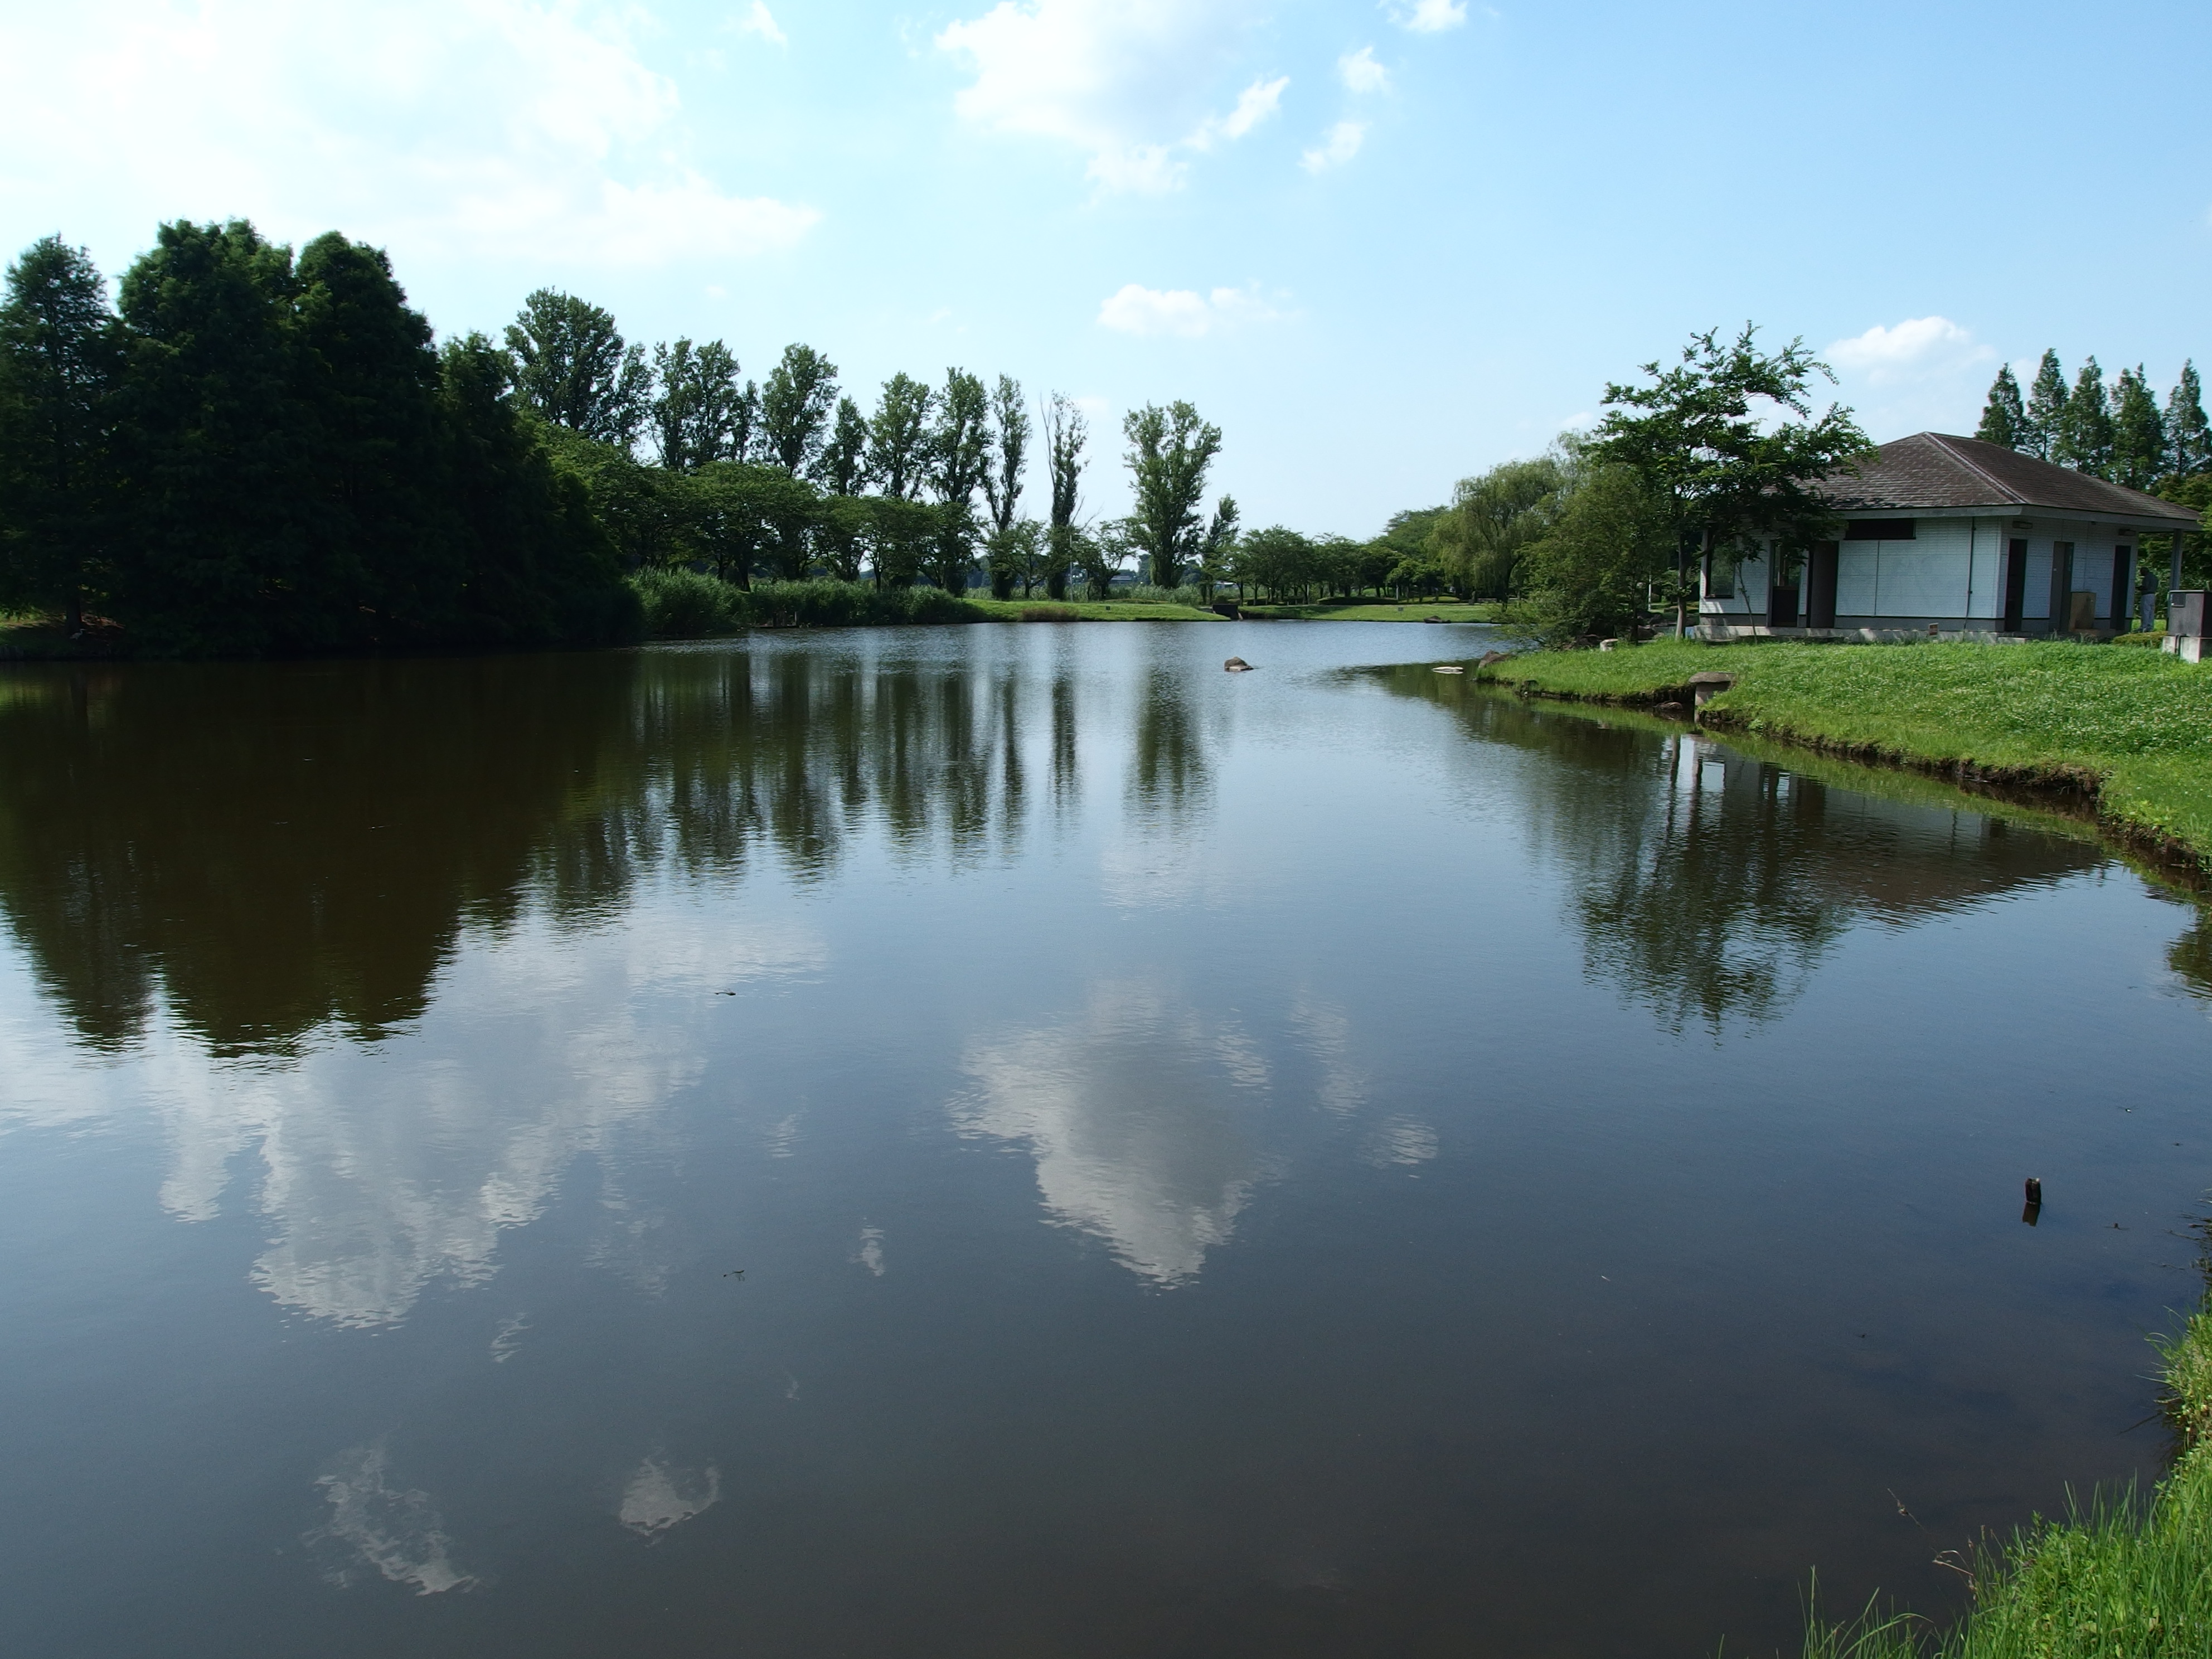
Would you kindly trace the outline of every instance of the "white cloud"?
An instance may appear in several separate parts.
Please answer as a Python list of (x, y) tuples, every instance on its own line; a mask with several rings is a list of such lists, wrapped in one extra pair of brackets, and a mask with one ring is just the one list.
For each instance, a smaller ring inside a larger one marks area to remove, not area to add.
[(374, 8), (297, 6), (281, 0), (209, 0), (189, 8), (131, 0), (94, 0), (82, 7), (18, 9), (0, 28), (0, 193), (25, 216), (76, 221), (87, 199), (142, 218), (249, 216), (276, 237), (298, 238), (335, 226), (399, 252), (630, 264), (748, 255), (794, 243), (819, 216), (811, 208), (731, 192), (685, 160), (687, 137), (676, 86), (641, 60), (622, 14), (574, 4), (538, 5), (526, 0), (400, 0)]
[(1338, 70), (1340, 79), (1350, 91), (1361, 94), (1387, 93), (1389, 89), (1389, 76), (1387, 69), (1375, 59), (1372, 46), (1368, 46), (1339, 59)]
[(787, 38), (777, 24), (763, 0), (752, 0), (748, 14), (733, 25), (738, 32), (756, 34), (772, 44), (781, 46), (787, 45)]
[(1219, 138), (1233, 140), (1243, 137), (1258, 124), (1279, 110), (1281, 94), (1289, 83), (1287, 76), (1270, 81), (1256, 80), (1241, 94), (1237, 105), (1229, 116), (1217, 119), (1209, 118), (1184, 142), (1199, 149), (1209, 149)]
[(1005, 0), (981, 17), (952, 22), (934, 38), (938, 48), (968, 58), (975, 78), (955, 95), (960, 118), (994, 131), (1050, 138), (1088, 153), (1087, 176), (1109, 191), (1156, 193), (1177, 188), (1188, 176), (1188, 155), (1243, 137), (1277, 109), (1288, 77), (1254, 78), (1226, 115), (1211, 102), (1235, 46), (1244, 0)]
[(1964, 327), (1939, 314), (1908, 319), (1893, 325), (1872, 325), (1862, 334), (1833, 342), (1823, 355), (1838, 372), (1843, 399), (1856, 405), (1863, 424), (1876, 440), (1921, 429), (1971, 430), (1996, 354)]
[(1968, 331), (1941, 315), (1908, 319), (1889, 328), (1877, 324), (1858, 336), (1838, 341), (1827, 348), (1826, 357), (1839, 370), (1863, 374), (1875, 385), (1882, 385), (1969, 362), (1988, 362), (1996, 354), (1976, 343)]
[(1203, 295), (1194, 290), (1157, 290), (1130, 283), (1103, 301), (1097, 319), (1100, 325), (1141, 337), (1168, 336), (1196, 337), (1231, 324), (1273, 320), (1282, 314), (1261, 299), (1255, 286), (1243, 289), (1219, 287)]
[(1304, 152), (1300, 163), (1307, 171), (1316, 173), (1349, 161), (1357, 154), (1364, 140), (1365, 125), (1356, 121), (1339, 121), (1330, 129), (1321, 145)]
[(1386, 9), (1401, 27), (1415, 33), (1438, 33), (1462, 26), (1468, 21), (1465, 0), (1416, 0), (1410, 9), (1390, 3), (1386, 0)]

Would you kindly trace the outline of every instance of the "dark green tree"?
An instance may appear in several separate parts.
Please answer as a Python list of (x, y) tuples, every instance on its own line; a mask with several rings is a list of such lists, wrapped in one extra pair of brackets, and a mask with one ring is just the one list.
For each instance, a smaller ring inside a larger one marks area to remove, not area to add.
[(517, 319), (506, 331), (507, 345), (519, 364), (514, 377), (516, 394), (544, 419), (598, 441), (629, 447), (647, 416), (652, 388), (642, 346), (627, 347), (611, 314), (579, 297), (543, 288), (527, 295)]
[(473, 332), (447, 343), (440, 355), (440, 404), (448, 455), (447, 475), (463, 539), (464, 578), (456, 641), (496, 646), (599, 645), (635, 639), (643, 629), (636, 592), (625, 581), (586, 479), (543, 443), (535, 418), (510, 397), (512, 360), (481, 334)]
[(1129, 522), (1135, 551), (1147, 562), (1149, 580), (1156, 586), (1170, 589), (1179, 585), (1183, 564), (1196, 554), (1203, 532), (1201, 508), (1208, 471), (1222, 445), (1221, 429), (1203, 421), (1193, 404), (1180, 400), (1164, 408), (1150, 404), (1127, 415), (1123, 427), (1135, 503)]
[(897, 501), (913, 500), (922, 485), (927, 471), (930, 422), (934, 395), (928, 386), (900, 372), (883, 386), (877, 410), (870, 422), (867, 470), (883, 494)]
[(2027, 447), (2027, 418), (2021, 389), (2009, 365), (2002, 365), (1990, 388), (1976, 434), (1979, 440), (2016, 450)]
[(2164, 421), (2148, 385), (2143, 368), (2121, 371), (2113, 414), (2110, 477), (2116, 482), (2146, 491), (2169, 471), (2167, 436)]
[(442, 641), (453, 634), (462, 579), (443, 470), (445, 458), (438, 412), (439, 368), (428, 320), (410, 307), (384, 252), (332, 232), (308, 242), (297, 260), (293, 317), (295, 380), (307, 472), (315, 490), (305, 529), (313, 560), (335, 604), (349, 592), (357, 596), (365, 642), (395, 646)]
[(289, 248), (265, 242), (249, 223), (167, 224), (121, 281), (120, 312), (129, 334), (113, 441), (129, 509), (115, 536), (111, 614), (150, 647), (171, 652), (229, 655), (349, 648), (368, 643), (360, 572), (325, 568), (317, 559), (313, 432), (301, 397), (295, 308), (300, 289)]
[(2054, 349), (2045, 349), (2029, 392), (2026, 406), (2026, 427), (2021, 448), (2041, 459), (2050, 459), (2065, 417), (2068, 392), (2059, 358)]
[(810, 471), (823, 443), (838, 396), (836, 366), (822, 354), (802, 343), (788, 344), (761, 392), (759, 417), (767, 457), (795, 479)]
[[(1754, 327), (1747, 324), (1733, 343), (1723, 343), (1712, 330), (1693, 337), (1675, 367), (1663, 370), (1656, 361), (1643, 366), (1648, 386), (1608, 385), (1603, 400), (1609, 409), (1589, 447), (1593, 463), (1631, 466), (1651, 495), (1666, 503), (1678, 532), (1678, 545), (1692, 534), (1701, 537), (1708, 555), (1729, 556), (1771, 538), (1787, 563), (1832, 529), (1838, 517), (1819, 489), (1823, 480), (1854, 467), (1872, 447), (1849, 410), (1833, 404), (1814, 418), (1806, 391), (1813, 375), (1834, 376), (1798, 339), (1772, 355), (1757, 349)], [(1686, 601), (1677, 597), (1676, 631), (1685, 629)], [(1770, 407), (1798, 416), (1798, 420), (1765, 418)]]
[(673, 343), (655, 346), (653, 377), (657, 387), (648, 408), (648, 421), (662, 465), (676, 471), (693, 471), (714, 461), (733, 457), (738, 408), (743, 394), (738, 386), (738, 362), (720, 340), (696, 347), (689, 338), (680, 338)]
[(936, 533), (926, 569), (932, 581), (951, 593), (964, 592), (979, 538), (973, 499), (988, 470), (990, 457), (989, 398), (982, 380), (972, 374), (955, 368), (947, 369), (945, 384), (935, 398), (936, 419), (930, 431), (927, 452), (927, 478), (939, 514)]
[(2114, 431), (2110, 404), (2100, 367), (2094, 356), (2087, 360), (2065, 401), (2063, 412), (2052, 434), (2049, 459), (2099, 478), (2110, 477), (2113, 460)]
[(2169, 465), (2175, 475), (2185, 477), (2212, 470), (2212, 430), (2209, 430), (2199, 379), (2192, 362), (2185, 361), (2179, 380), (2169, 398), (2165, 417), (2169, 450)]
[(118, 330), (101, 276), (87, 253), (52, 235), (34, 244), (7, 269), (4, 303), (0, 303), (0, 606), (59, 610), (71, 634), (82, 631), (85, 592), (103, 579), (103, 542), (112, 528), (112, 477), (107, 428), (120, 362)]

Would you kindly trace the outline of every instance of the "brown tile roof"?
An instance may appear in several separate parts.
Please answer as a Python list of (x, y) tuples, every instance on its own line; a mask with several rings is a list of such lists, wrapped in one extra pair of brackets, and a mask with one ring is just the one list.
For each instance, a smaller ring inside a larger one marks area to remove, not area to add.
[(1904, 513), (1917, 509), (1981, 507), (2031, 509), (2092, 520), (2148, 520), (2195, 528), (2198, 516), (2188, 509), (2120, 484), (2107, 482), (1989, 442), (1958, 436), (1925, 432), (1881, 445), (1857, 476), (1835, 475), (1822, 487), (1837, 510), (1846, 514)]

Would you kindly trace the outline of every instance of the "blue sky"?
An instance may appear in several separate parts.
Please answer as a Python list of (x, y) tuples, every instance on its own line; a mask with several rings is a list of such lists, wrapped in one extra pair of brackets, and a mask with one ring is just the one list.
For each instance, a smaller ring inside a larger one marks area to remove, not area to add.
[(295, 242), (331, 227), (388, 248), (411, 295), (442, 332), (499, 326), (532, 286), (561, 286), (610, 307), (632, 339), (725, 337), (756, 374), (792, 339), (824, 349), (865, 403), (894, 369), (937, 378), (951, 363), (1082, 398), (1097, 429), (1086, 508), (1119, 507), (1119, 415), (1140, 402), (1188, 397), (1226, 434), (1218, 483), (1238, 495), (1247, 520), (1359, 535), (1596, 410), (1603, 386), (1701, 328), (1748, 320), (1824, 349), (1873, 435), (1972, 428), (1996, 364), (2057, 347), (2070, 374), (2093, 351), (2108, 371), (2141, 361), (2162, 390), (2187, 356), (2211, 361), (2212, 146), (2195, 86), (2212, 53), (2212, 7), (2198, 4), (1504, 4), (1421, 0), (1270, 6), (1249, 0), (971, 0), (924, 9), (837, 0), (609, 5), (483, 0), (308, 6), (289, 0), (90, 0), (40, 7), (18, 0), (0, 15), (0, 243), (11, 251), (56, 229), (119, 271), (164, 218), (245, 216)]

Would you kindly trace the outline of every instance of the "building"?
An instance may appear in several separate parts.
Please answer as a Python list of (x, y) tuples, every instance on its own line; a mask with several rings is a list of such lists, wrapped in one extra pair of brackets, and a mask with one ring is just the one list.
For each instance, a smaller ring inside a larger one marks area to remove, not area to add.
[[(1845, 521), (1842, 539), (1815, 544), (1796, 571), (1777, 570), (1773, 547), (1729, 568), (1709, 562), (1704, 574), (1699, 632), (1714, 640), (1771, 633), (1875, 638), (1940, 632), (2021, 637), (2057, 633), (2106, 634), (2124, 629), (2135, 599), (2142, 537), (2172, 538), (2170, 586), (2179, 586), (2179, 535), (2197, 529), (2197, 514), (2154, 497), (1978, 440), (1924, 432), (1883, 445), (1856, 476), (1838, 476), (1823, 489)], [(2141, 612), (2148, 623), (2151, 595), (2143, 594)]]

